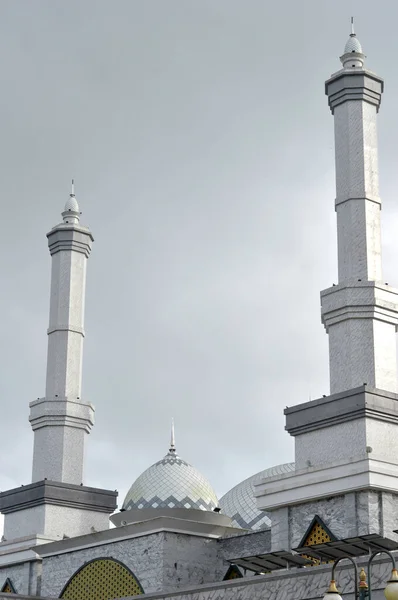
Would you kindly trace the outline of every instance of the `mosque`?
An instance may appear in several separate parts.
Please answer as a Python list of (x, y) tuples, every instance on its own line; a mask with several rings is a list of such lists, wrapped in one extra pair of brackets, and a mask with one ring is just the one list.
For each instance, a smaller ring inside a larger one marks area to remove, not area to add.
[[(398, 291), (384, 282), (382, 273), (377, 134), (377, 120), (384, 80), (364, 67), (365, 55), (353, 29), (340, 59), (343, 67), (327, 80), (325, 89), (335, 128), (336, 200), (338, 247), (338, 282), (321, 293), (321, 317), (329, 339), (330, 395), (285, 409), (287, 432), (295, 438), (295, 462), (268, 468), (246, 479), (218, 499), (208, 479), (178, 455), (173, 431), (164, 457), (144, 471), (132, 485), (118, 512), (116, 491), (88, 487), (83, 483), (84, 445), (94, 423), (94, 407), (81, 396), (86, 266), (94, 242), (90, 229), (80, 223), (81, 212), (73, 189), (62, 213), (62, 221), (47, 234), (52, 264), (46, 388), (44, 397), (31, 401), (29, 418), (34, 434), (32, 483), (0, 493), (0, 510), (4, 517), (4, 533), (0, 546), (0, 598), (61, 598), (71, 600), (108, 600), (138, 596), (190, 600), (259, 600), (264, 598), (306, 600), (323, 597), (331, 578), (331, 561), (348, 558), (363, 567), (371, 554), (388, 551), (388, 558), (376, 558), (372, 568), (373, 596), (377, 600), (389, 579), (389, 592), (398, 587), (398, 575), (389, 564), (398, 549), (398, 383), (395, 333), (398, 325)], [(342, 567), (337, 581), (343, 594), (355, 598), (355, 583), (348, 567)], [(329, 600), (340, 599), (333, 585), (327, 594)], [(362, 595), (367, 585), (362, 571), (360, 584)]]

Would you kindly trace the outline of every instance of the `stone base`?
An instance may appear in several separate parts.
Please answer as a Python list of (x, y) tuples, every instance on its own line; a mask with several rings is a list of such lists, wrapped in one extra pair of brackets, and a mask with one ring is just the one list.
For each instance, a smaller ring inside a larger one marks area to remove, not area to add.
[(259, 481), (256, 487), (257, 508), (271, 513), (272, 531), (272, 550), (289, 550), (299, 546), (306, 531), (313, 518), (318, 515), (335, 536), (340, 539), (374, 533), (397, 540), (398, 512), (398, 394), (364, 385), (357, 388), (285, 409), (287, 431), (295, 438), (295, 472)]
[(0, 512), (5, 515), (4, 522), (4, 539), (8, 541), (30, 536), (38, 535), (45, 536), (54, 540), (72, 537), (106, 529), (109, 527), (109, 516), (116, 508), (117, 492), (44, 480), (25, 486), (0, 493)]
[(319, 516), (334, 536), (338, 539), (342, 539), (375, 533), (391, 539), (398, 540), (398, 535), (393, 531), (397, 529), (398, 501), (398, 493), (392, 493), (372, 491), (359, 491), (288, 507), (279, 508), (272, 511), (271, 516), (272, 525), (271, 532), (271, 551), (294, 549), (301, 545), (303, 538), (315, 516)]

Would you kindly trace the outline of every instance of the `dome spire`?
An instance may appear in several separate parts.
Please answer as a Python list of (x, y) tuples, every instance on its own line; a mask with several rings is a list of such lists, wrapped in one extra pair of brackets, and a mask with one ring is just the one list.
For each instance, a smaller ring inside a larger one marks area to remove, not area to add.
[(350, 34), (351, 36), (355, 36), (354, 25), (354, 18), (352, 15), (351, 20), (351, 34)]
[(171, 453), (175, 453), (176, 452), (175, 443), (175, 437), (174, 422), (174, 418), (172, 418), (171, 423), (171, 436), (169, 452)]

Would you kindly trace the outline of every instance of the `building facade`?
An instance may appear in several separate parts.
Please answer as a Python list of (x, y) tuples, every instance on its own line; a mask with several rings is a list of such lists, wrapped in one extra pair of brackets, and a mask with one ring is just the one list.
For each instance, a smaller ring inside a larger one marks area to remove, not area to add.
[[(139, 596), (201, 600), (240, 598), (250, 600), (268, 598), (305, 600), (323, 596), (330, 578), (330, 561), (341, 556), (355, 556), (360, 566), (366, 564), (368, 552), (398, 550), (398, 412), (396, 333), (398, 322), (398, 291), (385, 283), (382, 277), (380, 207), (378, 176), (377, 118), (383, 91), (383, 80), (364, 66), (365, 56), (353, 30), (341, 57), (342, 68), (326, 82), (326, 93), (334, 120), (336, 164), (336, 205), (338, 245), (338, 282), (321, 293), (321, 317), (329, 338), (330, 396), (285, 409), (287, 431), (295, 438), (295, 462), (268, 468), (240, 483), (219, 500), (207, 479), (177, 454), (173, 427), (169, 451), (135, 480), (117, 513), (116, 492), (84, 486), (84, 445), (94, 423), (94, 408), (81, 397), (85, 281), (86, 267), (93, 240), (90, 230), (80, 224), (80, 211), (73, 189), (62, 213), (62, 222), (47, 234), (52, 262), (51, 293), (46, 389), (45, 396), (30, 403), (30, 420), (34, 434), (32, 483), (0, 493), (0, 509), (4, 516), (4, 534), (0, 547), (0, 597), (42, 597), (76, 600), (103, 600)], [(392, 569), (388, 557), (379, 559), (373, 567), (375, 598), (379, 598)], [(350, 568), (344, 566), (338, 579), (342, 591), (352, 595), (354, 588)]]

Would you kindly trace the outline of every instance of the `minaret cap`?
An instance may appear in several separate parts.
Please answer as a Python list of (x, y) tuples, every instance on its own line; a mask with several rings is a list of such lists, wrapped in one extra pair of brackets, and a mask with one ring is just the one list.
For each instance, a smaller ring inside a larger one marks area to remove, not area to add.
[(351, 17), (351, 33), (347, 42), (344, 49), (344, 54), (340, 58), (344, 68), (362, 68), (364, 63), (365, 55), (363, 54), (362, 47), (360, 42), (356, 36), (354, 29), (354, 19), (355, 18)]
[(74, 180), (72, 180), (72, 184), (71, 191), (70, 195), (65, 204), (64, 211), (62, 212), (62, 216), (65, 223), (78, 223), (80, 218), (80, 212), (78, 203), (75, 196), (74, 189)]

